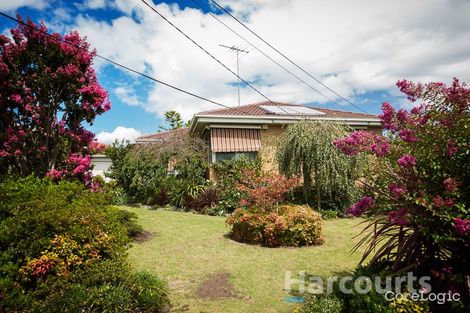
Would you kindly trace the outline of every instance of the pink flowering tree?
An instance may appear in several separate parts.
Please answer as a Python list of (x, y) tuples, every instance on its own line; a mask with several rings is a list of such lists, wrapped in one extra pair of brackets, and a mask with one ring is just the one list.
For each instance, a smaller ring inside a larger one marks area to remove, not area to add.
[(383, 112), (380, 116), (386, 135), (380, 136), (365, 132), (353, 132), (348, 137), (334, 141), (335, 145), (347, 155), (367, 154), (376, 159), (377, 166), (373, 167), (370, 175), (361, 182), (367, 195), (349, 208), (348, 213), (356, 216), (363, 215), (368, 217), (370, 221), (365, 238), (359, 244), (369, 243), (363, 259), (371, 256), (372, 263), (383, 261), (390, 262), (392, 271), (404, 271), (413, 269), (424, 274), (430, 274), (441, 287), (460, 291), (468, 306), (470, 283), (470, 210), (470, 90), (466, 84), (455, 79), (450, 87), (442, 83), (417, 84), (404, 80), (396, 84), (410, 101), (418, 105), (409, 111), (404, 109), (396, 110), (388, 103), (384, 103), (382, 108)]
[(88, 51), (89, 45), (76, 31), (62, 37), (60, 34), (46, 35), (47, 29), (43, 24), (36, 25), (28, 19), (27, 24), (39, 28), (41, 32), (20, 24), (11, 31), (12, 39), (0, 34), (0, 174), (13, 173), (23, 176), (34, 174), (41, 177), (48, 176), (58, 179), (65, 177), (76, 177), (90, 185), (90, 145), (94, 148), (93, 144), (94, 134), (84, 129), (83, 122), (93, 123), (95, 117), (110, 109), (107, 92), (98, 83), (92, 64), (95, 53)]

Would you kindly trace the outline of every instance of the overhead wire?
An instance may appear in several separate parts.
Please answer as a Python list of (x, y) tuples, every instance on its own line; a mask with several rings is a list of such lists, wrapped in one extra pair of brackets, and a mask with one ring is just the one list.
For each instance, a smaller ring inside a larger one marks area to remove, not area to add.
[[(128, 71), (146, 78), (170, 88), (199, 99), (220, 106), (227, 108), (231, 108), (230, 106), (226, 105), (191, 92), (175, 86), (171, 84), (155, 78), (151, 76), (144, 73), (138, 71), (101, 55), (95, 52), (95, 56), (103, 60)], [(0, 11), (0, 15), (11, 20), (35, 30), (40, 32), (45, 35), (56, 40), (64, 43), (83, 51), (92, 52), (87, 49), (78, 46), (68, 42), (64, 40), (60, 37), (56, 37), (36, 27), (25, 22)]]
[[(332, 99), (311, 85), (294, 73), (281, 64), (259, 48), (259, 44), (257, 47), (251, 42), (244, 37), (238, 32), (224, 22), (211, 12), (208, 12), (209, 15), (244, 41), (255, 50), (259, 52), (268, 59), (275, 64), (281, 68), (286, 72), (291, 75), (299, 81), (315, 92), (338, 106), (339, 107), (344, 108), (346, 107)], [(194, 3), (203, 11), (203, 6), (196, 0), (190, 0)], [(243, 57), (246, 55), (242, 56)]]
[(259, 35), (239, 19), (222, 6), (215, 0), (209, 0), (213, 3), (221, 10), (225, 13), (231, 17), (238, 23), (259, 39), (289, 62), (304, 73), (321, 85), (340, 98), (356, 108), (357, 109), (367, 114), (368, 112), (359, 107), (355, 104), (325, 84), (320, 80), (311, 74), (295, 62), (290, 58), (276, 48), (266, 40)]
[(141, 0), (146, 6), (158, 15), (175, 29), (200, 49), (209, 56), (220, 65), (223, 67), (233, 75), (239, 79), (257, 93), (264, 98), (270, 102), (274, 102), (251, 84), (233, 71), (227, 66), (212, 54), (184, 32), (177, 26), (168, 19), (161, 13), (151, 5), (145, 0)]
[(161, 13), (153, 6), (149, 4), (146, 0), (141, 0), (146, 6), (154, 12), (175, 29), (187, 39), (195, 45), (206, 54), (237, 78), (248, 86), (253, 90), (264, 98), (270, 103), (278, 107), (284, 112), (289, 115), (299, 120), (298, 117), (292, 114), (286, 110), (281, 106), (278, 105), (273, 101), (261, 92), (255, 87), (243, 78), (233, 71), (227, 66), (212, 54), (193, 39), (180, 28), (173, 23)]

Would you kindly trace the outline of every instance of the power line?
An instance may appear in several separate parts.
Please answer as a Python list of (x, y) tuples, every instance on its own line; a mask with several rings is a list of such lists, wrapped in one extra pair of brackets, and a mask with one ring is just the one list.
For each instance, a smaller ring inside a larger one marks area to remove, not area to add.
[[(225, 108), (231, 109), (232, 107), (223, 104), (209, 99), (167, 83), (148, 75), (121, 64), (108, 58), (95, 53), (95, 56), (116, 66), (141, 76), (148, 79), (166, 86), (173, 89), (194, 97), (211, 103)], [(52, 35), (47, 32), (32, 25), (24, 22), (5, 13), (0, 10), (0, 15), (6, 18), (16, 22), (27, 27), (35, 30), (59, 42), (64, 43), (77, 49), (91, 53), (88, 49), (73, 44), (66, 41), (61, 37), (57, 37)], [(271, 103), (278, 107), (288, 115), (293, 116), (296, 120), (300, 120), (300, 119), (272, 101), (268, 100)]]
[[(116, 66), (146, 78), (163, 85), (178, 91), (213, 104), (227, 108), (231, 108), (231, 107), (196, 94), (170, 84), (128, 67), (110, 59), (95, 53), (96, 57), (106, 61)], [(91, 52), (89, 50), (70, 43), (66, 41), (61, 38), (56, 37), (52, 35), (47, 32), (40, 29), (11, 16), (5, 13), (0, 11), (0, 15), (11, 20), (40, 32), (45, 35), (58, 41), (65, 43), (78, 49), (84, 51)]]
[(362, 109), (346, 98), (342, 96), (315, 77), (300, 66), (291, 59), (281, 52), (268, 42), (250, 28), (218, 3), (214, 0), (209, 0), (213, 3), (220, 9), (224, 12), (230, 16), (241, 25), (250, 32), (276, 52), (300, 70), (330, 91), (362, 112), (368, 113)]
[(270, 102), (274, 103), (273, 101), (266, 96), (244, 79), (238, 75), (218, 59), (199, 44), (168, 19), (145, 0), (141, 0), (147, 7), (153, 11), (168, 23), (186, 38), (190, 41), (209, 56), (227, 70), (257, 93)]
[[(308, 87), (314, 91), (338, 106), (344, 108), (344, 106), (338, 103), (329, 97), (324, 94), (314, 87), (298, 76), (278, 62), (245, 38), (232, 28), (225, 23), (212, 13), (208, 12), (210, 16), (217, 20), (220, 23), (248, 44), (248, 45), (252, 47), (263, 55), (275, 64), (294, 77)], [(190, 0), (198, 6), (203, 10), (202, 6), (198, 2), (197, 0)]]
[(247, 85), (257, 93), (267, 100), (272, 104), (273, 104), (279, 108), (288, 115), (295, 118), (295, 119), (300, 120), (296, 116), (285, 110), (282, 106), (276, 105), (276, 103), (262, 93), (248, 82), (233, 71), (198, 43), (168, 19), (145, 0), (141, 0), (147, 7), (153, 11), (185, 37), (214, 60), (233, 75)]

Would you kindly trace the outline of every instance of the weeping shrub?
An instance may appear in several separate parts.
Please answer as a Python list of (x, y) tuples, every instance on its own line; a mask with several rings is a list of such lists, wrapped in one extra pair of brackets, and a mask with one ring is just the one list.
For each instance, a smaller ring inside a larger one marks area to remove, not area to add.
[(333, 141), (348, 134), (348, 130), (345, 126), (326, 122), (319, 122), (303, 121), (288, 127), (278, 145), (277, 156), (280, 172), (288, 177), (303, 175), (303, 187), (304, 197), (307, 202), (318, 210), (322, 209), (343, 211), (357, 198), (358, 192), (355, 182), (358, 178), (361, 162), (360, 158), (349, 158), (345, 156), (333, 145)]

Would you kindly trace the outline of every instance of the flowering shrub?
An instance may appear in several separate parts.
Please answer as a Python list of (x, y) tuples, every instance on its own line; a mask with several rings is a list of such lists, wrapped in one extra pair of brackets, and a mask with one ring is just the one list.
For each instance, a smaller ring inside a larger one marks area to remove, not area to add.
[(38, 27), (41, 31), (19, 24), (17, 28), (11, 29), (12, 38), (0, 34), (0, 126), (0, 174), (13, 173), (23, 176), (34, 174), (43, 177), (47, 175), (57, 180), (66, 177), (77, 177), (91, 188), (95, 187), (91, 178), (89, 157), (90, 149), (95, 149), (94, 135), (83, 127), (82, 122), (92, 123), (95, 117), (111, 109), (107, 93), (99, 84), (92, 66), (94, 52), (88, 52), (89, 44), (75, 31), (63, 37), (56, 33), (52, 37), (45, 34), (49, 30), (42, 24), (38, 26), (28, 19), (27, 24)]
[(270, 247), (285, 246), (295, 246), (318, 245), (323, 244), (322, 225), (322, 220), (320, 215), (307, 206), (289, 205), (282, 205), (279, 208), (268, 213), (263, 211), (257, 211), (240, 208), (234, 211), (227, 219), (226, 224), (232, 227), (231, 235), (235, 240), (248, 243), (265, 245)]
[(274, 209), (276, 205), (287, 200), (287, 194), (299, 185), (299, 178), (295, 177), (291, 178), (287, 178), (281, 175), (274, 175), (258, 174), (253, 170), (247, 170), (243, 172), (243, 177), (237, 187), (242, 196), (239, 204), (242, 206), (249, 207), (270, 211)]
[[(91, 307), (95, 312), (113, 311), (140, 312), (154, 312), (162, 309), (162, 301), (166, 301), (165, 291), (163, 287), (154, 292), (154, 304), (136, 301), (146, 289), (152, 290), (152, 286), (140, 286), (138, 281), (131, 273), (131, 269), (126, 259), (125, 251), (129, 238), (136, 229), (132, 214), (122, 213), (117, 209), (108, 207), (108, 196), (103, 193), (95, 193), (85, 189), (83, 185), (76, 182), (61, 181), (57, 184), (45, 179), (30, 177), (19, 179), (8, 179), (0, 182), (0, 312), (56, 312), (60, 311), (75, 312), (87, 311)], [(159, 287), (163, 282), (157, 281)]]
[(401, 109), (397, 111), (388, 103), (383, 104), (381, 118), (383, 126), (387, 132), (385, 138), (356, 131), (346, 138), (335, 140), (335, 145), (347, 155), (355, 155), (361, 153), (376, 155), (382, 169), (372, 172), (363, 182), (367, 196), (349, 208), (348, 213), (355, 215), (365, 214), (370, 220), (370, 227), (373, 231), (362, 240), (370, 244), (365, 253), (363, 261), (370, 255), (374, 254), (371, 260), (372, 264), (385, 260), (390, 261), (393, 272), (413, 268), (418, 274), (433, 275), (433, 287), (445, 291), (459, 292), (468, 311), (470, 304), (470, 269), (468, 265), (468, 258), (463, 251), (470, 251), (470, 105), (470, 89), (455, 78), (451, 86), (441, 83), (417, 84), (404, 80), (396, 84), (411, 102), (419, 102), (411, 111)]

